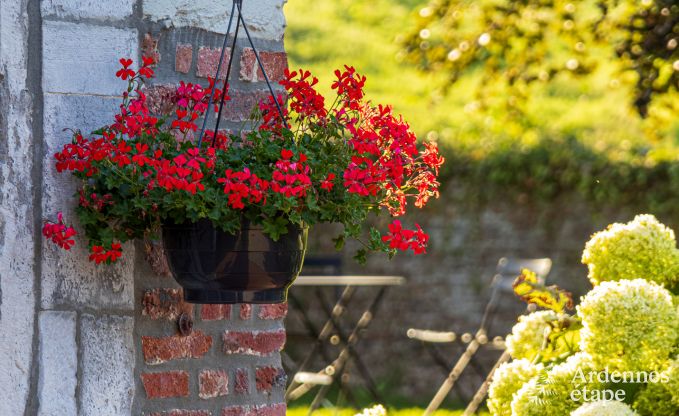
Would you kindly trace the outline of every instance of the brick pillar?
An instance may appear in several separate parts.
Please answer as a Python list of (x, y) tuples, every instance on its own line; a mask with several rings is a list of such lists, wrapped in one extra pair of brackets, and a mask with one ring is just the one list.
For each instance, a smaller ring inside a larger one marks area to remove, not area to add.
[[(287, 305), (191, 305), (183, 302), (181, 290), (163, 267), (163, 260), (155, 247), (150, 253), (156, 272), (145, 261), (137, 265), (135, 280), (135, 345), (137, 352), (135, 378), (137, 382), (134, 407), (136, 413), (152, 416), (197, 416), (284, 415), (286, 409), (283, 397), (286, 379), (280, 360), (280, 352), (285, 342), (285, 332), (282, 321), (287, 312)], [(173, 84), (181, 80), (206, 84), (207, 78), (215, 75), (221, 51), (223, 35), (192, 26), (167, 28), (163, 19), (160, 23), (150, 22), (141, 36), (141, 53), (157, 57), (156, 78), (148, 93), (151, 102), (158, 102)], [(238, 129), (250, 113), (254, 105), (269, 94), (261, 72), (257, 66), (254, 54), (241, 30), (242, 37), (237, 44), (231, 73), (229, 94), (233, 99), (226, 104), (222, 126), (226, 129)], [(282, 78), (288, 61), (282, 45), (282, 32), (270, 31), (280, 22), (274, 18), (271, 26), (261, 25), (270, 14), (282, 17), (280, 3), (268, 1), (268, 9), (255, 13), (246, 0), (244, 12), (253, 34), (267, 73), (275, 84)], [(177, 320), (182, 313), (193, 321), (193, 330), (183, 336), (178, 330)], [(223, 79), (228, 62), (229, 50), (218, 78)], [(222, 19), (215, 23), (225, 26), (227, 18)]]

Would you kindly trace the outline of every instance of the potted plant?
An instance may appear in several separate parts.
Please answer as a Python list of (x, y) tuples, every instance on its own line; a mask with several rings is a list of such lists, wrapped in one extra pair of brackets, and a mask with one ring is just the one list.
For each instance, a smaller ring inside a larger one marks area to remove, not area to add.
[[(443, 161), (434, 143), (418, 143), (407, 123), (388, 106), (374, 105), (364, 99), (365, 78), (350, 67), (336, 71), (331, 104), (314, 89), (318, 81), (307, 71), (288, 72), (281, 83), (287, 94), (261, 102), (253, 111), (253, 129), (234, 132), (206, 130), (202, 142), (197, 141), (197, 121), (205, 115), (209, 95), (219, 98), (223, 93), (211, 79), (208, 86), (180, 82), (167, 101), (153, 106), (157, 114), (150, 111), (143, 81), (153, 76), (153, 61), (145, 56), (139, 69), (134, 71), (130, 59), (122, 59), (117, 76), (128, 83), (119, 112), (113, 115), (112, 123), (86, 136), (78, 131), (55, 157), (57, 172), (69, 172), (80, 180), (76, 212), (89, 243), (92, 262), (113, 263), (122, 255), (121, 242), (161, 233), (172, 274), (184, 288), (187, 301), (207, 303), (248, 302), (284, 302), (287, 288), (302, 268), (308, 227), (318, 223), (342, 223), (343, 231), (334, 240), (339, 250), (348, 237), (362, 242), (355, 259), (364, 262), (367, 252), (384, 252), (392, 256), (396, 250), (412, 250), (415, 254), (424, 253), (428, 237), (418, 226), (413, 230), (403, 228), (397, 219), (385, 234), (367, 224), (369, 213), (402, 216), (410, 199), (419, 209), (438, 193), (437, 173)], [(74, 230), (59, 216), (57, 223), (46, 221), (43, 234), (66, 250), (73, 245)]]

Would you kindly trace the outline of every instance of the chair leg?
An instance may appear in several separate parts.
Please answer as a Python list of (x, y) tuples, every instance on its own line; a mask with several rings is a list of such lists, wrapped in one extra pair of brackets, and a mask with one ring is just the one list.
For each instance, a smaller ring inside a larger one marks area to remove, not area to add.
[(460, 357), (451, 371), (431, 401), (422, 416), (428, 416), (438, 409), (443, 401), (449, 393), (472, 358), (480, 346), (480, 344), (477, 339), (480, 335), (485, 335), (485, 332), (481, 328), (477, 333), (473, 340), (471, 340), (461, 357)]
[(475, 394), (472, 400), (468, 405), (464, 412), (463, 416), (470, 416), (474, 415), (485, 398), (487, 394), (489, 386), (492, 381), (495, 372), (499, 366), (503, 363), (507, 362), (511, 359), (509, 352), (505, 350), (493, 367), (484, 381)]

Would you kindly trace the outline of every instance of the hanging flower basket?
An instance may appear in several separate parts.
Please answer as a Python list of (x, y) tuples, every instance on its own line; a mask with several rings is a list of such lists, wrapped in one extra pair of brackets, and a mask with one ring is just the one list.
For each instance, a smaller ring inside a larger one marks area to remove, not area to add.
[(203, 220), (178, 224), (167, 220), (162, 227), (162, 236), (164, 248), (173, 276), (184, 289), (184, 295), (187, 302), (200, 303), (277, 303), (285, 301), (288, 288), (301, 270), (306, 249), (308, 228), (292, 227), (276, 241), (265, 234), (262, 227), (254, 225), (245, 219), (235, 234), (228, 233), (216, 228), (210, 220)]
[[(70, 171), (80, 182), (76, 213), (88, 239), (92, 262), (110, 264), (122, 256), (122, 242), (162, 234), (168, 262), (175, 279), (184, 287), (186, 300), (199, 303), (285, 302), (286, 290), (302, 268), (308, 227), (318, 223), (342, 224), (343, 230), (333, 240), (338, 251), (349, 237), (361, 244), (354, 258), (363, 263), (370, 252), (385, 252), (391, 257), (398, 250), (410, 250), (417, 254), (424, 253), (429, 238), (416, 223), (414, 229), (405, 229), (399, 220), (392, 221), (386, 234), (366, 224), (369, 214), (403, 215), (410, 199), (421, 209), (431, 197), (438, 197), (437, 172), (444, 161), (434, 143), (418, 143), (408, 124), (388, 106), (374, 105), (364, 99), (365, 78), (348, 66), (335, 72), (331, 105), (315, 89), (318, 80), (307, 71), (287, 71), (281, 83), (287, 98), (272, 88), (240, 13), (240, 4), (236, 1), (238, 23), (248, 37), (271, 94), (253, 110), (248, 130), (227, 134), (218, 127), (227, 96), (230, 63), (221, 90), (211, 78), (208, 87), (181, 82), (167, 102), (159, 103), (160, 114), (150, 113), (143, 82), (154, 75), (152, 58), (143, 57), (141, 67), (134, 71), (131, 59), (122, 59), (117, 76), (128, 83), (120, 108), (112, 123), (86, 136), (75, 130), (72, 142), (55, 155), (57, 172)], [(57, 222), (46, 221), (42, 234), (66, 250), (72, 248), (76, 231), (59, 214)], [(212, 114), (216, 113), (214, 130), (205, 128)], [(226, 38), (222, 51), (231, 50), (230, 64), (236, 49), (235, 44), (227, 49)], [(225, 60), (222, 54), (217, 73)]]

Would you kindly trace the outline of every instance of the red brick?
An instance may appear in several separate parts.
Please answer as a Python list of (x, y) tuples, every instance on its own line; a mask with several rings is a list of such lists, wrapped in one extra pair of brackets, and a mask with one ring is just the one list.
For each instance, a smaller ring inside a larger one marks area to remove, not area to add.
[(194, 331), (187, 336), (174, 335), (167, 337), (158, 337), (142, 336), (142, 347), (144, 359), (147, 364), (160, 364), (171, 360), (187, 358), (200, 358), (208, 352), (212, 345), (212, 337), (206, 335), (200, 331)]
[(239, 315), (241, 320), (248, 320), (251, 318), (252, 314), (252, 305), (248, 304), (241, 304), (240, 306)]
[(143, 56), (153, 57), (154, 61), (159, 64), (161, 58), (160, 54), (158, 50), (158, 37), (153, 37), (150, 33), (146, 33), (142, 39), (141, 50)]
[(183, 313), (193, 317), (194, 305), (184, 302), (182, 289), (166, 288), (156, 288), (158, 289), (146, 290), (142, 298), (142, 314), (147, 315), (152, 319), (164, 319), (175, 320)]
[[(259, 55), (267, 75), (272, 83), (277, 83), (285, 78), (285, 71), (288, 67), (287, 54), (283, 52), (260, 51)], [(240, 80), (255, 82), (265, 80), (262, 72), (257, 62), (254, 52), (252, 48), (244, 48), (240, 60)]]
[[(221, 48), (200, 47), (198, 50), (197, 68), (196, 75), (203, 78), (215, 77), (221, 54)], [(230, 48), (227, 48), (221, 70), (218, 79), (225, 79), (226, 71), (228, 67), (230, 52)]]
[(286, 416), (286, 408), (287, 408), (285, 403), (279, 403), (279, 404), (260, 406), (255, 407), (252, 416)]
[(276, 331), (249, 332), (233, 331), (226, 331), (223, 336), (223, 340), (224, 344), (223, 349), (224, 353), (229, 354), (242, 354), (260, 356), (268, 355), (274, 352), (281, 351), (285, 343), (286, 335), (284, 330)]
[(286, 406), (283, 402), (278, 404), (257, 406), (235, 406), (224, 408), (222, 411), (221, 416), (285, 416), (286, 412)]
[(201, 319), (205, 321), (230, 319), (231, 311), (231, 305), (223, 304), (205, 304), (201, 306)]
[(205, 410), (192, 410), (176, 409), (171, 410), (163, 412), (156, 412), (147, 414), (146, 416), (212, 416), (212, 412)]
[(183, 371), (171, 371), (159, 373), (142, 373), (141, 376), (143, 386), (148, 398), (153, 399), (175, 397), (188, 397), (189, 393), (189, 377), (187, 372)]
[(176, 46), (175, 63), (175, 71), (186, 74), (190, 72), (192, 64), (193, 48), (191, 44), (179, 44)]
[(198, 395), (202, 399), (210, 399), (221, 396), (226, 396), (229, 392), (229, 377), (224, 370), (202, 370), (198, 379)]
[(248, 370), (244, 368), (237, 368), (235, 374), (235, 378), (234, 389), (237, 394), (249, 394), (249, 387)]
[(287, 381), (285, 372), (282, 368), (270, 366), (265, 366), (263, 367), (257, 367), (255, 371), (256, 387), (259, 392), (271, 393), (272, 389), (275, 387), (284, 387)]
[(270, 95), (269, 91), (265, 90), (245, 91), (234, 90), (229, 92), (231, 99), (225, 103), (223, 114), (224, 118), (230, 121), (243, 121), (248, 119), (256, 105), (257, 105), (262, 101), (267, 100)]
[(288, 303), (279, 303), (281, 304), (260, 305), (259, 309), (258, 318), (266, 320), (276, 320), (285, 318), (287, 314), (288, 310)]
[[(147, 103), (150, 113), (157, 115), (166, 115), (172, 113), (176, 107), (172, 100), (176, 92), (176, 87), (172, 85), (154, 85), (144, 89), (147, 99)], [(171, 277), (171, 273), (161, 243), (147, 242), (145, 249), (146, 258), (155, 274), (165, 277)]]
[(231, 406), (233, 407), (228, 407), (223, 409), (221, 413), (221, 416), (243, 416), (247, 415), (249, 408), (244, 406)]

